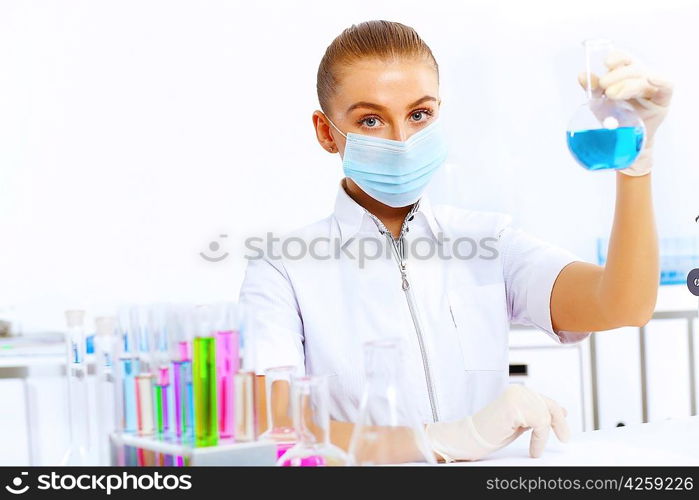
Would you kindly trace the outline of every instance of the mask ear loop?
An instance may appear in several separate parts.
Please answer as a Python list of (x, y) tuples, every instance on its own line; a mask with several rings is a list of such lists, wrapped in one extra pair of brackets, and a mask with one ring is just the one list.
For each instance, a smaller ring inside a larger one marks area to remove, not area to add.
[(328, 121), (343, 137), (347, 138), (346, 134), (345, 134), (331, 121), (327, 115), (325, 115), (325, 116)]

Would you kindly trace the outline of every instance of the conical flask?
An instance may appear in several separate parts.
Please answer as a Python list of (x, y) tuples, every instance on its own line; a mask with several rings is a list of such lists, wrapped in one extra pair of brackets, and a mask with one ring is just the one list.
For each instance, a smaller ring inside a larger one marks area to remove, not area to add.
[(587, 102), (580, 106), (569, 122), (567, 133), (567, 142), (569, 150), (577, 162), (587, 170), (618, 170), (630, 167), (643, 149), (645, 142), (645, 125), (633, 107), (627, 102), (608, 98), (597, 85), (598, 79), (606, 73), (605, 59), (614, 49), (612, 42), (605, 39), (588, 39), (583, 42), (585, 58), (585, 80)]
[(296, 444), (287, 450), (277, 461), (277, 465), (284, 466), (339, 466), (348, 465), (349, 457), (344, 451), (330, 442), (330, 422), (328, 406), (329, 400), (327, 377), (323, 376), (299, 376), (292, 379), (292, 409)]
[(413, 463), (435, 463), (434, 455), (428, 443), (423, 424), (420, 420), (414, 402), (407, 398), (403, 385), (401, 348), (399, 339), (389, 339), (369, 342), (364, 344), (364, 358), (366, 382), (360, 406), (359, 415), (351, 438), (349, 451), (353, 465), (371, 465)]

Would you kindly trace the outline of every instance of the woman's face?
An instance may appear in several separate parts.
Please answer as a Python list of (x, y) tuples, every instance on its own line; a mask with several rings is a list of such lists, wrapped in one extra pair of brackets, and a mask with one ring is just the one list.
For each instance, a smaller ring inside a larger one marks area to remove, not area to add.
[[(388, 62), (376, 59), (364, 59), (342, 68), (339, 78), (339, 86), (330, 103), (329, 117), (338, 128), (346, 134), (350, 132), (390, 139), (404, 141), (414, 133), (420, 130), (437, 118), (439, 112), (438, 79), (435, 69), (426, 61), (419, 59), (403, 59), (392, 62)], [(326, 150), (344, 155), (345, 138), (329, 124), (321, 111), (315, 111), (313, 118), (318, 140)]]

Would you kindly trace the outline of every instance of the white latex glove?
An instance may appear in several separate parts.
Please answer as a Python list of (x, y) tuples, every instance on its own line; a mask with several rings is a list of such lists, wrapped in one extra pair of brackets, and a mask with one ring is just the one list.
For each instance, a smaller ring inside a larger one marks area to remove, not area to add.
[(551, 427), (560, 441), (565, 443), (569, 439), (570, 431), (565, 418), (567, 414), (565, 409), (552, 400), (519, 384), (511, 384), (498, 398), (474, 415), (454, 422), (440, 422), (427, 424), (426, 431), (434, 452), (441, 456), (448, 462), (456, 460), (477, 460), (509, 444), (528, 429), (532, 429), (530, 444), (530, 456), (535, 458), (542, 455)]
[[(609, 71), (599, 79), (596, 74), (591, 76), (591, 87), (595, 97), (605, 94), (610, 99), (628, 101), (643, 121), (646, 128), (646, 143), (644, 148), (631, 166), (619, 172), (633, 176), (645, 175), (650, 172), (652, 165), (652, 149), (655, 133), (665, 117), (668, 111), (673, 92), (673, 85), (668, 81), (656, 75), (651, 74), (646, 68), (626, 53), (617, 50), (610, 52), (606, 59), (605, 64)], [(578, 80), (583, 89), (587, 88), (585, 72), (578, 74)]]

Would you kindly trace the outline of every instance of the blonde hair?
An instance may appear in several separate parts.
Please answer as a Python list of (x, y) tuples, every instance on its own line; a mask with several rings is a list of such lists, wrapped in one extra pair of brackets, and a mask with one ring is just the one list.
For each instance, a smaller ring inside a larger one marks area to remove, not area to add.
[(424, 42), (413, 28), (400, 23), (382, 20), (373, 20), (350, 26), (338, 35), (327, 48), (318, 68), (317, 79), (317, 91), (319, 103), (322, 111), (328, 116), (330, 100), (337, 90), (340, 78), (340, 67), (346, 65), (363, 58), (372, 57), (384, 60), (390, 61), (402, 58), (411, 58), (423, 59), (432, 64), (439, 79), (439, 72), (438, 65), (428, 45)]

